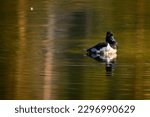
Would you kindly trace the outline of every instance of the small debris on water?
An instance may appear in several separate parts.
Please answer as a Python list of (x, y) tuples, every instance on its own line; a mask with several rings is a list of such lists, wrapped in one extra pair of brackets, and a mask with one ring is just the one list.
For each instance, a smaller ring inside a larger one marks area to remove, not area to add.
[(30, 7), (30, 10), (33, 11), (33, 7)]

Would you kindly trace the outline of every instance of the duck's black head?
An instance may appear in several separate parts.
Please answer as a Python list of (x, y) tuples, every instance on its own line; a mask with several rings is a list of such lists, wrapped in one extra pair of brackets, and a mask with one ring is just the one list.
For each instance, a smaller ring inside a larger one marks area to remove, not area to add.
[(112, 46), (117, 47), (117, 43), (113, 36), (112, 32), (107, 32), (106, 35), (106, 42), (110, 44)]

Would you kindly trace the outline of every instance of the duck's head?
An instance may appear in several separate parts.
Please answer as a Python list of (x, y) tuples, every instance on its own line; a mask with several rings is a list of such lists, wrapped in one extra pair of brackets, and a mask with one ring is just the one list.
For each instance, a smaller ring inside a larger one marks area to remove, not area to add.
[(107, 32), (106, 35), (106, 42), (110, 44), (112, 46), (117, 47), (117, 43), (113, 36), (112, 32)]

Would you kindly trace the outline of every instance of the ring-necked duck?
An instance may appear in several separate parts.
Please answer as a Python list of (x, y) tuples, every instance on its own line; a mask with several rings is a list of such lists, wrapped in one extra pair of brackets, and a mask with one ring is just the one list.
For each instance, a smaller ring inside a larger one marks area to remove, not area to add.
[(115, 54), (117, 51), (117, 43), (113, 36), (114, 35), (110, 32), (107, 32), (106, 35), (105, 42), (96, 44), (97, 45), (90, 47), (92, 48), (87, 49), (88, 54), (89, 53), (93, 53), (105, 55), (108, 56), (106, 55)]

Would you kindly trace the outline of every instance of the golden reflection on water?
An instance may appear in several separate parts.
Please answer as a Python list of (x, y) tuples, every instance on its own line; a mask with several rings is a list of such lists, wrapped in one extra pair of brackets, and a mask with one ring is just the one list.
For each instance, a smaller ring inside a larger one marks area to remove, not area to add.
[(19, 32), (18, 35), (19, 33), (18, 37), (19, 36), (18, 40), (19, 38), (18, 43), (18, 49), (16, 57), (16, 81), (15, 98), (18, 99), (24, 99), (29, 97), (25, 97), (28, 95), (21, 96), (23, 95), (18, 95), (22, 93), (22, 91), (26, 89), (27, 88), (21, 86), (26, 86), (29, 84), (25, 84), (26, 79), (23, 77), (22, 76), (24, 75), (24, 71), (26, 64), (25, 55), (24, 55), (26, 51), (26, 47), (27, 49), (26, 44), (27, 44), (26, 39), (26, 9), (25, 11), (26, 5), (26, 1), (22, 0), (19, 0), (18, 7), (18, 29)]
[[(137, 3), (137, 13), (140, 18), (137, 18), (137, 28), (136, 32), (138, 35), (134, 38), (137, 38), (137, 40), (141, 40), (136, 42), (137, 46), (138, 47), (141, 49), (136, 49), (136, 52), (134, 52), (139, 54), (137, 54), (135, 59), (140, 62), (142, 63), (143, 61), (143, 57), (144, 41), (145, 30), (144, 27), (144, 17), (143, 19), (144, 9), (146, 9), (142, 7), (146, 6), (140, 1), (142, 0), (139, 0)], [(143, 69), (143, 65), (140, 65), (137, 61), (137, 64), (135, 64), (136, 68), (137, 73), (136, 71), (135, 75), (136, 73), (135, 80), (135, 98), (138, 99), (142, 99), (142, 95), (144, 82), (140, 82), (143, 81), (143, 77), (142, 77), (144, 67)], [(138, 78), (138, 76), (142, 76), (141, 77)]]
[(52, 81), (52, 76), (51, 75), (53, 70), (52, 69), (52, 65), (53, 61), (52, 63), (53, 57), (52, 53), (48, 52), (47, 53), (45, 56), (45, 63), (44, 67), (45, 65), (44, 72), (44, 84), (43, 91), (44, 89), (43, 94), (44, 92), (43, 97), (43, 99), (54, 99), (50, 96), (54, 96), (50, 94), (53, 92), (51, 91), (52, 87), (51, 86), (52, 84), (51, 79)]
[[(36, 83), (30, 84), (30, 82), (35, 78), (31, 78), (33, 77), (37, 78), (35, 73), (33, 72), (40, 72), (36, 70), (34, 70), (34, 67), (37, 67), (37, 70), (39, 66), (32, 66), (35, 64), (31, 63), (28, 62), (31, 61), (27, 59), (32, 59), (34, 58), (29, 54), (31, 53), (27, 51), (34, 51), (27, 48), (31, 45), (26, 45), (29, 43), (29, 39), (27, 35), (28, 35), (27, 30), (30, 30), (26, 28), (31, 28), (33, 27), (28, 27), (27, 20), (29, 20), (29, 18), (27, 16), (28, 12), (35, 12), (34, 11), (34, 9), (31, 11), (29, 6), (25, 6), (27, 5), (26, 1), (22, 0), (19, 0), (18, 7), (18, 26), (19, 36), (17, 53), (16, 58), (16, 78), (15, 95), (14, 99), (34, 99), (34, 95), (39, 95), (37, 99), (51, 99), (55, 98), (51, 94), (52, 84), (51, 80), (52, 78), (51, 74), (52, 74), (53, 53), (51, 53), (49, 46), (49, 45), (45, 43), (48, 43), (48, 38), (53, 38), (52, 33), (53, 35), (53, 19), (50, 20), (48, 26), (50, 26), (50, 28), (45, 27), (48, 31), (48, 37), (43, 42), (45, 47), (44, 47), (46, 52), (44, 56), (44, 65), (43, 72), (41, 70), (39, 75), (43, 73), (42, 77), (40, 78), (43, 78), (43, 89), (42, 87), (40, 88), (44, 90), (40, 93), (41, 92), (35, 92), (36, 89), (33, 88), (39, 88), (41, 87), (36, 87), (36, 84), (32, 89), (32, 85)], [(53, 45), (51, 42), (51, 49)], [(40, 81), (34, 81), (38, 83)], [(32, 58), (26, 58), (28, 57), (32, 57)], [(40, 55), (36, 56), (38, 57), (39, 56), (40, 58)], [(32, 65), (30, 67), (29, 63), (30, 64)], [(41, 59), (43, 59), (42, 57)], [(34, 53), (33, 54), (34, 56)], [(39, 63), (40, 65), (40, 62)]]
[[(54, 45), (52, 41), (50, 42), (49, 43), (49, 39), (53, 39), (54, 38), (53, 33), (54, 35), (54, 31), (53, 30), (55, 26), (54, 25), (54, 20), (52, 14), (53, 14), (51, 11), (50, 19), (48, 23), (48, 26), (51, 28), (48, 28), (48, 36), (46, 40), (45, 41), (45, 45), (44, 43), (45, 47), (45, 52), (46, 50), (45, 56), (44, 71), (44, 81), (43, 94), (44, 92), (43, 96), (43, 99), (55, 99), (54, 95), (52, 91), (53, 87), (51, 86), (53, 86), (52, 81), (53, 75), (52, 77), (53, 72), (52, 74), (53, 70), (53, 61), (54, 63), (53, 58), (53, 53), (50, 51), (53, 46)], [(49, 44), (46, 44), (47, 43)]]

